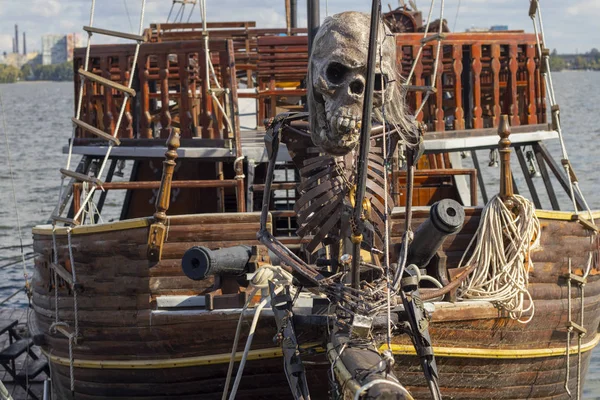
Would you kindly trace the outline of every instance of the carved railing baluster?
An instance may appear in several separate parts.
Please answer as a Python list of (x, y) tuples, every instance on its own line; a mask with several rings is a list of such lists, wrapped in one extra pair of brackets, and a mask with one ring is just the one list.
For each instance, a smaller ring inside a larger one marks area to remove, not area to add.
[(481, 44), (472, 44), (472, 60), (473, 82), (473, 128), (476, 129), (483, 128), (482, 110), (481, 103), (481, 80), (482, 62), (481, 64), (482, 51)]
[[(85, 109), (85, 116), (84, 121), (93, 126), (100, 126), (99, 121), (95, 120), (96, 113), (94, 107), (94, 83), (89, 80), (84, 80), (84, 95), (85, 103), (82, 109), (82, 113)], [(92, 135), (78, 127), (80, 133), (79, 137), (89, 137)], [(82, 79), (78, 73), (73, 74), (81, 79)], [(91, 59), (89, 64), (93, 64)]]
[(541, 71), (539, 67), (540, 58), (536, 48), (535, 57), (535, 103), (537, 111), (538, 122), (544, 122), (544, 115), (542, 109), (542, 99), (546, 92), (542, 92), (542, 76)]
[(518, 47), (516, 43), (511, 43), (509, 46), (509, 63), (508, 65), (510, 73), (509, 81), (510, 101), (510, 106), (509, 111), (511, 124), (514, 126), (520, 125), (518, 102), (517, 83), (518, 59), (517, 61), (518, 51)]
[(168, 150), (165, 154), (166, 159), (163, 163), (163, 173), (160, 186), (155, 203), (156, 212), (154, 214), (154, 222), (151, 226), (149, 231), (147, 255), (149, 260), (158, 261), (161, 259), (162, 249), (166, 235), (167, 229), (166, 225), (167, 221), (166, 211), (168, 210), (170, 203), (170, 198), (173, 173), (176, 165), (177, 151), (180, 145), (180, 136), (176, 129), (172, 129), (169, 137), (167, 141)]
[[(108, 87), (104, 87), (104, 107), (103, 111), (104, 113), (102, 121), (104, 127), (104, 131), (113, 135), (114, 129), (113, 97), (112, 89)], [(107, 56), (101, 56), (100, 67), (101, 71), (100, 75), (109, 80), (111, 79), (110, 68)]]
[(142, 94), (141, 104), (142, 104), (143, 113), (140, 117), (140, 129), (139, 136), (142, 138), (153, 138), (152, 119), (150, 112), (150, 69), (150, 56), (142, 52), (139, 54), (139, 68), (140, 86)]
[(499, 124), (501, 114), (500, 97), (500, 66), (501, 68), (500, 59), (500, 44), (492, 44), (491, 49), (492, 60), (491, 63), (491, 67), (493, 75), (493, 109), (492, 107), (493, 115), (493, 126), (497, 127)]
[[(434, 65), (431, 66), (434, 68), (436, 62), (438, 65), (438, 72), (436, 78), (436, 82), (434, 83), (437, 90), (435, 94), (435, 127), (436, 131), (445, 131), (445, 115), (443, 105), (443, 97), (444, 91), (442, 78), (444, 73), (443, 56), (443, 52), (440, 48), (440, 55), (439, 59), (434, 60)], [(438, 42), (438, 46), (442, 46), (442, 42)]]
[(198, 53), (199, 63), (199, 76), (201, 83), (201, 114), (199, 120), (199, 122), (202, 128), (202, 132), (201, 136), (204, 138), (210, 139), (214, 138), (214, 134), (212, 124), (212, 99), (208, 91), (209, 89), (209, 81), (207, 81), (206, 66), (206, 55), (205, 51), (201, 51)]
[(528, 111), (527, 120), (527, 124), (537, 124), (538, 120), (537, 116), (536, 99), (536, 82), (535, 84), (536, 77), (535, 46), (529, 43), (526, 47), (526, 54), (527, 60), (526, 64), (527, 68), (528, 95), (527, 96), (528, 102), (527, 113)]
[[(123, 116), (123, 122), (121, 125), (121, 132), (119, 133), (119, 137), (124, 138), (133, 138), (133, 119), (131, 111), (131, 106), (135, 99), (135, 98), (129, 100), (126, 105), (126, 109)], [(129, 62), (129, 56), (125, 53), (119, 54), (119, 61), (120, 79), (122, 84), (127, 85), (131, 74), (133, 72), (129, 70), (130, 65)], [(122, 101), (125, 101), (122, 95)]]
[(192, 127), (192, 116), (190, 110), (189, 75), (189, 55), (183, 52), (177, 54), (179, 71), (180, 91), (180, 116), (181, 136), (184, 138), (190, 138), (193, 136)]
[(160, 85), (160, 92), (161, 104), (160, 119), (161, 127), (160, 138), (166, 138), (170, 137), (171, 131), (171, 124), (172, 118), (169, 109), (169, 65), (168, 54), (161, 54), (158, 58), (158, 62)]
[(460, 130), (465, 129), (463, 102), (462, 93), (462, 73), (463, 69), (462, 58), (462, 45), (456, 43), (453, 47), (453, 68), (455, 79), (454, 89), (455, 111), (454, 130)]

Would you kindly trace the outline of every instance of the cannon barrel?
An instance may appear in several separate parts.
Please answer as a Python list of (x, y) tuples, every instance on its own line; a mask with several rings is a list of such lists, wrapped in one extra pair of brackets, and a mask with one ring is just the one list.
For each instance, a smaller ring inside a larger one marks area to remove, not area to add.
[[(256, 265), (250, 262), (253, 254), (253, 246), (241, 245), (216, 250), (212, 250), (202, 246), (193, 246), (185, 252), (182, 258), (182, 269), (186, 276), (193, 280), (201, 280), (205, 279), (209, 276), (219, 275), (230, 276), (239, 276), (249, 272), (254, 272)], [(271, 265), (280, 265), (279, 257), (270, 251), (268, 251), (269, 259)]]
[(444, 199), (431, 206), (430, 213), (430, 217), (418, 227), (415, 233), (414, 238), (408, 250), (407, 265), (414, 264), (420, 267), (425, 267), (436, 253), (443, 243), (446, 237), (456, 233), (462, 228), (465, 217), (465, 213), (463, 208), (457, 201), (450, 199)]
[(182, 269), (186, 276), (194, 280), (202, 280), (212, 275), (221, 275), (238, 276), (248, 272), (248, 264), (252, 254), (252, 250), (251, 246), (240, 245), (227, 248), (223, 248), (218, 250), (211, 250), (202, 246), (196, 246), (192, 247), (185, 252), (182, 258)]

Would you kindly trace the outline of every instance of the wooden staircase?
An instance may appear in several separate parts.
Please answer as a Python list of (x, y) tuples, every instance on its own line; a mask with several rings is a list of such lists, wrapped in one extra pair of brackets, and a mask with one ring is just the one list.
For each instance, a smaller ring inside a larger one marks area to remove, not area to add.
[[(24, 338), (19, 335), (17, 331), (18, 320), (0, 320), (0, 337), (8, 334), (8, 345), (4, 349), (0, 350), (0, 364), (4, 369), (12, 378), (14, 383), (19, 385), (32, 399), (37, 400), (38, 398), (27, 385), (28, 380), (32, 380), (43, 372), (47, 374), (49, 373), (48, 361), (44, 357), (39, 357), (33, 349), (34, 345), (32, 338)], [(23, 356), (23, 366), (19, 368), (16, 361)]]

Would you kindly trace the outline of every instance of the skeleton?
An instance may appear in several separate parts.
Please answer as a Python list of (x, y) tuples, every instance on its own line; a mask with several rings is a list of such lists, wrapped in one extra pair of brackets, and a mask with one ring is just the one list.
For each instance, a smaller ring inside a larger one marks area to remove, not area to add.
[[(345, 155), (356, 147), (359, 140), (367, 70), (367, 61), (370, 19), (368, 14), (356, 12), (344, 12), (326, 19), (315, 37), (309, 63), (308, 80), (308, 102), (313, 143), (328, 153), (334, 155)], [(414, 143), (414, 123), (409, 117), (405, 109), (404, 94), (396, 67), (396, 43), (388, 28), (381, 25), (379, 31), (377, 60), (373, 102), (373, 116), (375, 121), (383, 124), (382, 105), (385, 98), (386, 122), (396, 126), (400, 135), (404, 138), (406, 143)]]

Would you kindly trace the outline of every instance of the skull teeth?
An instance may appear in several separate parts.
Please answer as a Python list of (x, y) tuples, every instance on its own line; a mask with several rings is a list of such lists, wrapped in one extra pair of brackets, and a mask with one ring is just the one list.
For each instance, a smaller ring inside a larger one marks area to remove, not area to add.
[(344, 134), (355, 134), (358, 132), (355, 132), (357, 127), (360, 127), (360, 118), (356, 116), (349, 115), (345, 117), (346, 112), (339, 112), (332, 116), (333, 117), (328, 118), (330, 122), (330, 127), (339, 133)]

